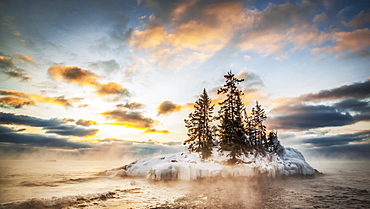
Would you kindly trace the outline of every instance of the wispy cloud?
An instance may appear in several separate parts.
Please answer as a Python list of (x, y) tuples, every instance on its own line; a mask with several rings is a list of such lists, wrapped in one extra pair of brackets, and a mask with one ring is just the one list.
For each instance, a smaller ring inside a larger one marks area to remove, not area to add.
[[(14, 105), (10, 105), (6, 105), (6, 101), (10, 104), (13, 102), (17, 108), (19, 108), (25, 105), (29, 105), (26, 103), (32, 104), (36, 104), (37, 102), (53, 104), (58, 105), (65, 107), (70, 107), (74, 103), (78, 102), (83, 99), (82, 98), (76, 97), (67, 99), (63, 96), (55, 97), (50, 97), (34, 94), (29, 94), (16, 91), (12, 90), (0, 90), (0, 95), (13, 96), (17, 96), (15, 97), (11, 97), (7, 99), (3, 99), (4, 107), (8, 106), (9, 107), (14, 107)], [(16, 101), (21, 102), (21, 100), (17, 100), (16, 97), (22, 98), (28, 100), (28, 101), (23, 100), (24, 104), (18, 107), (17, 106), (15, 102)]]
[(145, 129), (144, 133), (156, 133), (167, 134), (170, 132), (166, 130), (157, 130), (153, 128), (158, 124), (158, 121), (148, 117), (146, 117), (140, 112), (139, 111), (130, 109), (123, 106), (120, 106), (116, 109), (111, 111), (107, 111), (99, 114), (104, 116), (107, 120), (111, 120), (115, 121), (111, 123), (106, 123), (104, 124), (123, 126), (128, 128), (141, 129)]
[(17, 108), (15, 109), (22, 108), (23, 106), (30, 105), (35, 105), (36, 103), (36, 102), (32, 100), (15, 97), (1, 97), (0, 100), (0, 107), (7, 108)]
[(55, 80), (61, 80), (79, 85), (84, 85), (89, 86), (97, 90), (94, 92), (100, 96), (115, 95), (122, 95), (126, 96), (130, 95), (129, 91), (121, 85), (117, 83), (113, 82), (105, 83), (105, 84), (98, 82), (99, 76), (91, 71), (74, 66), (53, 66), (48, 69), (48, 74)]
[(6, 56), (0, 56), (0, 72), (9, 76), (10, 77), (19, 78), (23, 81), (26, 81), (30, 79), (31, 78), (27, 76), (27, 74), (24, 69), (15, 66), (15, 65), (11, 58)]

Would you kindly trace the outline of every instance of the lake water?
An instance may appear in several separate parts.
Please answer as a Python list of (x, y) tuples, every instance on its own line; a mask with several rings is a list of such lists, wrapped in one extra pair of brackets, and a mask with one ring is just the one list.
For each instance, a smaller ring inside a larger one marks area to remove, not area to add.
[(1, 187), (0, 200), (0, 208), (135, 208), (268, 208), (370, 208), (370, 161), (313, 161), (308, 163), (325, 174), (312, 178), (305, 178), (295, 177), (275, 179), (241, 178), (232, 179), (218, 178), (193, 181), (173, 181), (165, 182), (151, 181), (141, 178), (123, 178), (97, 175), (102, 171), (123, 166), (130, 161), (25, 161), (18, 160), (8, 161), (0, 161), (0, 183)]

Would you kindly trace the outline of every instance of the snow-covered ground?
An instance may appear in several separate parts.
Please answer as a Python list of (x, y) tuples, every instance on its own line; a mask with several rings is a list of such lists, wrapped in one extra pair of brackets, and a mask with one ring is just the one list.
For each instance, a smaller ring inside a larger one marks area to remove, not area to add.
[(212, 157), (204, 161), (201, 160), (198, 153), (187, 153), (187, 152), (172, 154), (157, 156), (133, 162), (121, 168), (104, 172), (108, 175), (131, 176), (137, 176), (144, 177), (155, 180), (172, 180), (176, 179), (185, 180), (194, 180), (199, 178), (216, 177), (250, 177), (262, 174), (272, 177), (298, 175), (311, 175), (315, 174), (315, 170), (306, 162), (302, 154), (297, 150), (293, 148), (280, 146), (278, 153), (266, 153), (264, 156), (260, 154), (252, 154), (241, 157), (242, 163), (231, 166), (225, 162), (228, 160), (227, 153), (221, 154), (214, 149)]

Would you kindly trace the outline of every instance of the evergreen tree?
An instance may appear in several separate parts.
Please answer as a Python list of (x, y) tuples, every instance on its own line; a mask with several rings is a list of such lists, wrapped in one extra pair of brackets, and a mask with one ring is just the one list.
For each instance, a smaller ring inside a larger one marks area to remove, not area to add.
[(202, 94), (196, 102), (194, 106), (194, 112), (189, 114), (189, 119), (185, 119), (186, 127), (188, 130), (188, 134), (187, 134), (189, 138), (183, 144), (189, 144), (188, 148), (190, 152), (199, 152), (202, 159), (206, 159), (211, 156), (213, 144), (214, 134), (210, 125), (213, 120), (213, 115), (212, 117), (214, 105), (211, 105), (211, 100), (208, 95), (205, 89), (204, 89)]
[(251, 122), (253, 133), (254, 131), (254, 139), (253, 137), (254, 142), (254, 146), (257, 150), (261, 151), (265, 149), (267, 150), (269, 145), (267, 140), (266, 131), (266, 127), (263, 123), (263, 121), (267, 119), (267, 117), (264, 110), (258, 102), (257, 100), (256, 102), (256, 106), (252, 108)]
[(247, 139), (245, 130), (243, 124), (243, 120), (242, 115), (244, 111), (244, 105), (241, 96), (243, 95), (242, 91), (238, 89), (236, 85), (245, 80), (235, 78), (231, 71), (224, 76), (226, 80), (226, 84), (218, 90), (218, 94), (222, 94), (226, 95), (226, 99), (222, 102), (219, 103), (221, 107), (220, 108), (218, 117), (216, 118), (220, 120), (219, 130), (220, 136), (220, 151), (230, 151), (229, 158), (230, 156), (230, 163), (234, 164), (238, 161), (237, 159), (241, 154), (246, 153), (249, 149), (249, 144)]

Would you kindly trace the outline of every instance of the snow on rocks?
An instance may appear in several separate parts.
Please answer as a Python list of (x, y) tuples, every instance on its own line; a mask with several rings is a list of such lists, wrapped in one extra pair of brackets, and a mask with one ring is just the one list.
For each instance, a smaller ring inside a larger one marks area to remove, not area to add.
[(180, 153), (157, 156), (133, 162), (125, 166), (114, 170), (105, 172), (109, 175), (130, 176), (139, 176), (154, 180), (195, 180), (199, 178), (216, 177), (251, 177), (263, 174), (269, 177), (300, 175), (313, 175), (315, 171), (305, 160), (302, 154), (297, 150), (293, 148), (281, 146), (280, 154), (267, 153), (264, 155), (253, 153), (241, 157), (242, 162), (233, 166), (225, 164), (228, 158), (226, 153), (223, 155), (214, 150), (212, 157), (202, 162), (198, 153)]

